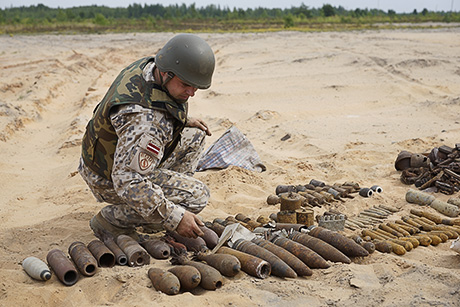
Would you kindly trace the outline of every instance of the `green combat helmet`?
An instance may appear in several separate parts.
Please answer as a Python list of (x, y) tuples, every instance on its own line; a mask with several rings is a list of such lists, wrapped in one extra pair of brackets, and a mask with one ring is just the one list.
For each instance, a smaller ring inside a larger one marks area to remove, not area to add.
[(158, 53), (155, 58), (155, 62), (158, 68), (164, 72), (171, 72), (183, 81), (192, 86), (201, 89), (206, 89), (210, 87), (215, 64), (214, 54), (210, 46), (204, 40), (197, 36), (192, 34), (179, 34), (169, 40), (166, 44)]

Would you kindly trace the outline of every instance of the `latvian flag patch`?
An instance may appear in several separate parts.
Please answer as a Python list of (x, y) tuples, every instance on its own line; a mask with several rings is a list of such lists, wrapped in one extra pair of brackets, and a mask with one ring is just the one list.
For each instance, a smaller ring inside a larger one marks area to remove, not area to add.
[(160, 152), (160, 148), (151, 142), (149, 142), (146, 147), (147, 150), (158, 156), (158, 155)]

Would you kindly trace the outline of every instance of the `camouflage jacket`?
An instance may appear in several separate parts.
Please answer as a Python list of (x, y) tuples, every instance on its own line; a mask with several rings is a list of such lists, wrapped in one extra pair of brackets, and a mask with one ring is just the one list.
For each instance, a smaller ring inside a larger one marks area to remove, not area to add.
[(95, 108), (92, 119), (88, 123), (82, 142), (82, 157), (85, 164), (93, 171), (109, 181), (111, 177), (115, 151), (118, 140), (115, 130), (111, 123), (110, 117), (110, 113), (113, 107), (121, 105), (132, 104), (136, 104), (146, 108), (163, 111), (176, 120), (175, 121), (172, 141), (166, 147), (162, 159), (160, 163), (168, 158), (176, 146), (180, 139), (180, 134), (185, 125), (187, 114), (187, 104), (178, 103), (174, 101), (157, 85), (153, 82), (147, 81), (143, 78), (143, 70), (146, 65), (154, 61), (154, 57), (146, 57), (133, 63), (123, 70), (117, 77), (102, 100)]

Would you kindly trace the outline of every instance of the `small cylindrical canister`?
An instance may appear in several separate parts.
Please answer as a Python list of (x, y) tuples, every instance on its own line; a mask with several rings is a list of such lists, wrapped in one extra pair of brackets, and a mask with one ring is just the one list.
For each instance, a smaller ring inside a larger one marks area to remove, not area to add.
[(139, 243), (132, 238), (126, 235), (120, 235), (117, 239), (117, 243), (123, 251), (128, 257), (128, 266), (142, 266), (150, 263), (150, 257), (146, 251), (139, 244)]
[(359, 195), (363, 197), (371, 197), (373, 194), (373, 190), (372, 190), (369, 188), (361, 188), (359, 191)]
[(117, 264), (122, 266), (127, 265), (127, 257), (126, 255), (115, 242), (112, 238), (105, 238), (104, 241), (104, 243), (114, 255), (116, 260), (116, 262)]
[(74, 285), (77, 281), (79, 276), (77, 270), (74, 265), (67, 257), (64, 252), (58, 249), (53, 249), (48, 253), (47, 257), (47, 261), (49, 265), (55, 273), (58, 278), (64, 285), (69, 286)]
[(294, 211), (301, 208), (301, 200), (300, 196), (296, 193), (288, 193), (284, 194), (280, 194), (280, 200), (281, 204), (280, 207), (280, 211)]
[(96, 259), (99, 266), (102, 267), (113, 267), (115, 264), (115, 256), (107, 246), (101, 241), (97, 239), (95, 239), (88, 244), (88, 248), (93, 255)]
[(333, 188), (329, 188), (327, 191), (327, 193), (331, 194), (335, 199), (339, 199), (341, 195), (341, 193), (335, 189)]
[(298, 224), (302, 224), (308, 226), (312, 226), (314, 223), (314, 212), (313, 210), (305, 209), (299, 209), (301, 210), (296, 210), (296, 216), (297, 222)]
[(163, 241), (157, 238), (150, 238), (150, 239), (143, 242), (141, 242), (142, 247), (154, 258), (157, 259), (167, 259), (169, 258), (171, 253), (171, 249), (169, 245)]
[(85, 245), (84, 243), (77, 241), (72, 243), (69, 247), (68, 251), (70, 256), (76, 265), (81, 274), (88, 277), (92, 276), (96, 273), (96, 269), (98, 264), (97, 261)]
[(27, 274), (33, 278), (37, 280), (41, 280), (46, 281), (50, 279), (51, 277), (51, 273), (46, 263), (35, 257), (32, 256), (28, 257), (22, 261), (22, 265)]
[(278, 185), (275, 190), (276, 195), (278, 195), (282, 193), (293, 192), (297, 191), (294, 185)]
[(409, 189), (406, 193), (405, 197), (407, 202), (412, 203), (414, 203), (420, 205), (424, 205), (428, 206), (435, 200), (434, 196), (424, 192), (412, 189)]
[(315, 186), (318, 187), (324, 187), (325, 185), (325, 183), (318, 180), (312, 179), (311, 178), (310, 184)]
[(277, 213), (277, 221), (281, 223), (286, 223), (295, 224), (297, 223), (296, 212), (294, 211), (281, 211)]
[(371, 188), (372, 191), (376, 193), (382, 193), (383, 191), (383, 189), (379, 186), (377, 185), (373, 185)]

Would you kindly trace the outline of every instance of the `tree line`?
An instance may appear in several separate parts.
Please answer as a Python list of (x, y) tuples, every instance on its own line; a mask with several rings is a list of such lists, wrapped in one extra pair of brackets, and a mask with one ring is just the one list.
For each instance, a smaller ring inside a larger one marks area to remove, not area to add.
[(376, 23), (429, 22), (460, 22), (460, 14), (455, 12), (431, 12), (424, 8), (420, 13), (415, 10), (411, 13), (399, 14), (392, 10), (385, 11), (377, 9), (364, 9), (346, 10), (341, 6), (335, 7), (327, 3), (319, 8), (311, 8), (303, 4), (297, 7), (281, 9), (277, 8), (250, 8), (246, 9), (223, 7), (219, 5), (210, 5), (203, 7), (198, 7), (194, 4), (188, 5), (184, 4), (164, 6), (160, 4), (131, 4), (127, 7), (110, 8), (110, 7), (93, 5), (68, 8), (51, 8), (41, 4), (37, 5), (5, 8), (0, 10), (0, 33), (67, 31), (87, 32), (100, 31), (173, 31), (179, 30), (226, 31), (297, 29), (322, 29), (330, 27), (336, 28), (340, 24), (342, 29), (350, 29), (366, 27)]

